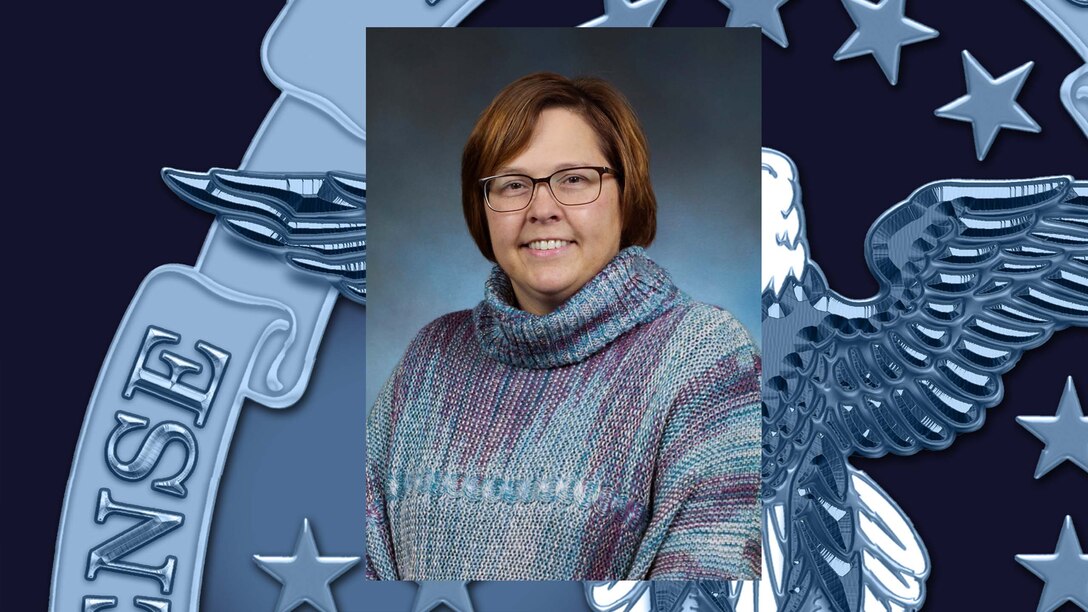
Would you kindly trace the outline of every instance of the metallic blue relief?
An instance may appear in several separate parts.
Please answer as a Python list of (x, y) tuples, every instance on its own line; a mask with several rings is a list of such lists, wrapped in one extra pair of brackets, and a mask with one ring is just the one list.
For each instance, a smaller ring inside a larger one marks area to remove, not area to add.
[(718, 0), (731, 10), (726, 23), (726, 27), (760, 27), (763, 34), (783, 48), (788, 47), (788, 39), (778, 10), (789, 0), (773, 0), (769, 2), (762, 0)]
[(967, 85), (967, 94), (935, 110), (935, 116), (972, 123), (976, 155), (979, 162), (985, 158), (1001, 128), (1005, 128), (1037, 133), (1041, 131), (1039, 124), (1015, 101), (1035, 63), (1028, 62), (996, 79), (965, 49), (962, 54)]
[(1037, 480), (1063, 462), (1067, 460), (1088, 473), (1088, 418), (1084, 414), (1071, 375), (1067, 380), (1055, 416), (1017, 416), (1016, 421), (1033, 435), (1046, 444), (1041, 454), (1034, 476)]
[(626, 0), (604, 0), (605, 14), (582, 24), (578, 27), (648, 27), (652, 25), (665, 5), (666, 0), (637, 0), (633, 2)]
[(128, 561), (126, 557), (183, 525), (185, 515), (167, 512), (157, 508), (121, 503), (112, 498), (110, 489), (104, 487), (99, 493), (94, 522), (103, 525), (113, 516), (120, 515), (138, 519), (137, 523), (93, 547), (88, 554), (86, 576), (87, 580), (95, 580), (102, 569), (139, 578), (149, 579), (157, 583), (162, 594), (170, 594), (173, 589), (177, 558), (171, 555), (167, 556), (160, 565), (155, 566)]
[(912, 609), (922, 604), (929, 559), (908, 520), (879, 488), (847, 463), (850, 454), (873, 457), (947, 448), (957, 435), (981, 428), (987, 410), (1002, 401), (1001, 375), (1013, 367), (1024, 351), (1039, 346), (1064, 327), (1088, 325), (1088, 184), (1060, 176), (1016, 181), (944, 181), (926, 185), (883, 214), (869, 229), (865, 257), (881, 288), (877, 296), (864, 300), (848, 300), (829, 288), (820, 267), (807, 258), (797, 168), (785, 154), (764, 149), (763, 216), (783, 220), (768, 233), (775, 244), (764, 245), (764, 400), (763, 477), (765, 582), (770, 581), (778, 609), (807, 610), (816, 607), (844, 612), (864, 609), (868, 600)]
[(120, 478), (131, 481), (137, 481), (147, 477), (157, 466), (168, 445), (172, 443), (179, 444), (184, 449), (185, 459), (183, 466), (171, 477), (154, 480), (151, 485), (154, 490), (184, 498), (187, 493), (184, 483), (196, 465), (197, 457), (197, 443), (191, 430), (179, 422), (169, 421), (159, 424), (150, 431), (141, 442), (139, 450), (128, 460), (122, 459), (118, 454), (117, 447), (120, 440), (126, 433), (147, 428), (150, 422), (147, 418), (119, 410), (115, 415), (118, 423), (110, 435), (106, 443), (106, 462), (111, 471)]
[[(165, 265), (151, 272), (137, 291), (117, 331), (92, 394), (72, 464), (57, 540), (50, 600), (50, 610), (132, 604), (145, 610), (197, 610), (200, 604), (204, 567), (215, 501), (243, 404), (248, 400), (272, 408), (289, 408), (304, 394), (313, 371), (317, 350), (338, 294), (360, 303), (365, 300), (365, 178), (355, 172), (365, 164), (363, 82), (344, 74), (361, 74), (364, 58), (360, 24), (381, 12), (367, 3), (289, 3), (266, 35), (261, 57), (267, 74), (283, 91), (242, 156), (238, 170), (213, 170), (202, 174), (168, 170), (163, 177), (185, 199), (218, 215), (193, 266)], [(121, 509), (150, 513), (134, 525)], [(466, 8), (472, 3), (448, 2), (438, 13)], [(96, 499), (108, 513), (95, 517)], [(147, 436), (124, 435), (146, 426)], [(98, 491), (110, 491), (105, 507)]]
[(345, 297), (365, 305), (366, 294), (366, 177), (342, 172), (310, 173), (279, 173), (247, 172), (215, 169), (202, 173), (185, 172), (167, 168), (162, 171), (163, 179), (172, 190), (188, 203), (216, 215), (221, 224), (248, 244), (279, 255), (298, 270), (330, 280)]
[(308, 518), (304, 519), (294, 550), (289, 556), (254, 555), (254, 563), (282, 584), (279, 598), (275, 608), (276, 612), (288, 612), (305, 603), (323, 612), (336, 612), (337, 608), (329, 585), (361, 560), (359, 556), (320, 556)]
[(856, 26), (856, 30), (834, 54), (834, 60), (839, 61), (868, 54), (873, 56), (891, 85), (896, 85), (898, 81), (899, 62), (902, 47), (938, 37), (937, 31), (905, 16), (905, 0), (886, 0), (875, 4), (866, 0), (843, 0), (843, 4)]
[(1088, 555), (1084, 554), (1071, 517), (1067, 515), (1064, 519), (1056, 548), (1053, 554), (1017, 554), (1015, 560), (1044, 581), (1045, 585), (1037, 608), (1038, 612), (1047, 612), (1059, 608), (1066, 602), (1074, 603), (1083, 609), (1088, 610)]
[[(268, 380), (278, 380), (278, 366), (295, 343), (298, 318), (279, 301), (238, 293), (187, 266), (165, 265), (151, 272), (137, 291), (108, 352), (89, 404), (73, 463), (58, 536), (51, 603), (52, 609), (68, 609), (92, 595), (105, 594), (123, 601), (155, 595), (181, 609), (196, 609), (212, 506), (234, 427), (245, 397), (263, 397), (281, 406), (299, 391), (296, 385), (269, 390)], [(121, 451), (123, 430), (145, 425), (152, 430), (133, 456)], [(158, 461), (157, 449), (169, 454), (171, 446), (187, 451), (181, 465)]]
[(411, 612), (428, 612), (444, 606), (455, 612), (473, 612), (473, 606), (467, 590), (467, 581), (427, 581), (418, 583), (419, 587), (416, 593)]
[(1064, 80), (1060, 89), (1060, 97), (1065, 108), (1074, 119), (1087, 139), (1088, 137), (1088, 0), (1025, 0), (1025, 2), (1051, 24), (1080, 56), (1086, 63), (1068, 75)]

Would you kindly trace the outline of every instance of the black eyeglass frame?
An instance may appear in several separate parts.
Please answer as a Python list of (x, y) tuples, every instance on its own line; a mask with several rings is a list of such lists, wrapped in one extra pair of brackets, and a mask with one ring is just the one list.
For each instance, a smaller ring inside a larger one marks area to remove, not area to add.
[[(535, 178), (519, 173), (509, 173), (481, 178), (478, 182), (482, 187), (485, 204), (488, 208), (497, 213), (518, 212), (524, 210), (529, 207), (535, 197), (537, 184), (545, 183), (548, 190), (554, 200), (562, 206), (570, 207), (585, 206), (598, 200), (603, 190), (603, 176), (608, 173), (620, 179), (621, 175), (616, 169), (605, 166), (575, 166), (560, 169), (545, 177)], [(578, 204), (567, 204), (561, 201), (555, 194), (550, 182), (552, 178), (558, 174), (573, 170), (594, 170), (598, 172), (600, 182), (597, 196), (590, 201)], [(487, 182), (492, 180), (512, 176), (524, 177), (531, 181), (531, 187), (530, 198), (523, 207), (510, 210), (498, 210), (490, 204), (487, 191)]]

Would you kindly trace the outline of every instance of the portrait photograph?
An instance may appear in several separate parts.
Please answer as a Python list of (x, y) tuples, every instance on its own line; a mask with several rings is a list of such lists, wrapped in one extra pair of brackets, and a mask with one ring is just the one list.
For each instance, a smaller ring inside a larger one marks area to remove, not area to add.
[(366, 577), (377, 580), (758, 580), (761, 560), (760, 505), (760, 50), (757, 30), (413, 29), (367, 29)]

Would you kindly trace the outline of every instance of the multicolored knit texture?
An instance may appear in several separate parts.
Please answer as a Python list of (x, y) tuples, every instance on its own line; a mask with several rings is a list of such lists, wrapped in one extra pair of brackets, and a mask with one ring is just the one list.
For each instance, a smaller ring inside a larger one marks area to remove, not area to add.
[(554, 312), (540, 317), (517, 309), (509, 279), (496, 267), (486, 286), (485, 299), (474, 310), (451, 313), (427, 325), (412, 342), (367, 417), (366, 576), (373, 579), (464, 580), (758, 579), (760, 563), (760, 360), (747, 332), (727, 311), (689, 299), (638, 246), (621, 251), (597, 276)]

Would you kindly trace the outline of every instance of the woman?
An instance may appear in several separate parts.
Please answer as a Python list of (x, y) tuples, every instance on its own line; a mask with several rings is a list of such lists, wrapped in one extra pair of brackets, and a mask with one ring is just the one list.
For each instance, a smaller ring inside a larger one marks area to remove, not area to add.
[(370, 412), (367, 425), (367, 576), (376, 579), (439, 580), (564, 579), (568, 580), (757, 578), (760, 560), (758, 491), (760, 418), (759, 357), (745, 330), (727, 311), (689, 299), (643, 251), (654, 238), (656, 201), (650, 184), (646, 141), (633, 111), (620, 93), (602, 80), (536, 72), (505, 87), (481, 115), (466, 144), (462, 161), (462, 205), (469, 229), (483, 256), (496, 263), (478, 307), (445, 315), (425, 327), (412, 342)]

